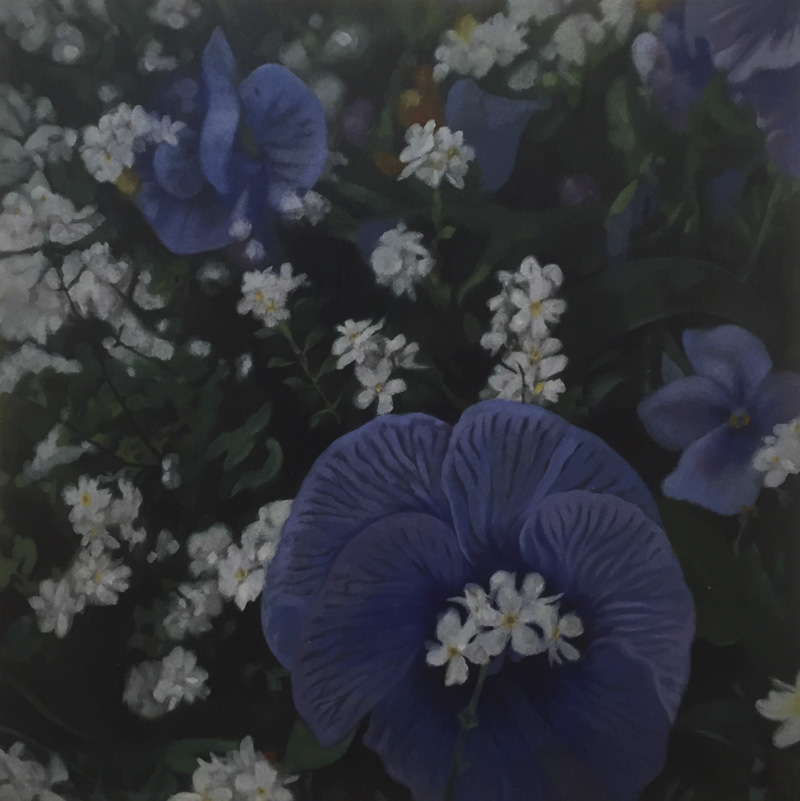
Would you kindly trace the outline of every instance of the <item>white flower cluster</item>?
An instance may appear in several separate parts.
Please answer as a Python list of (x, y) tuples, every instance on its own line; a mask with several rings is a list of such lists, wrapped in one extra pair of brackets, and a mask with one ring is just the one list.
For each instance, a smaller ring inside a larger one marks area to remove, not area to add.
[[(54, 2), (50, 0), (4, 0), (0, 5), (0, 25), (8, 37), (18, 42), (21, 47), (28, 52), (39, 53), (49, 48), (50, 56), (56, 62), (67, 64), (76, 63), (85, 53), (85, 42), (83, 34), (72, 22), (76, 21), (78, 10), (75, 3), (65, 0)], [(104, 0), (92, 0), (80, 5), (88, 7), (89, 11), (102, 20), (107, 20)]]
[(59, 466), (74, 463), (85, 453), (94, 451), (94, 446), (87, 442), (81, 442), (77, 444), (61, 444), (68, 438), (65, 426), (58, 424), (51, 429), (45, 438), (36, 445), (33, 458), (24, 465), (24, 475), (29, 479), (35, 480), (43, 477)]
[(763, 482), (765, 486), (772, 488), (782, 485), (789, 475), (795, 475), (800, 474), (800, 416), (787, 423), (775, 425), (772, 435), (766, 436), (763, 440), (762, 445), (753, 457), (753, 466), (763, 474)]
[(197, 655), (177, 645), (162, 660), (148, 660), (132, 667), (127, 677), (122, 700), (136, 714), (147, 719), (155, 719), (173, 710), (181, 703), (190, 704), (207, 697), (210, 691), (206, 684), (208, 672), (197, 664)]
[(336, 328), (340, 335), (332, 344), (332, 354), (338, 357), (337, 368), (341, 370), (351, 364), (355, 365), (355, 375), (361, 385), (361, 389), (354, 397), (354, 406), (364, 410), (377, 400), (377, 415), (385, 414), (393, 410), (393, 396), (406, 390), (407, 386), (405, 380), (391, 377), (396, 369), (412, 370), (425, 368), (416, 362), (419, 346), (415, 343), (408, 343), (403, 334), (390, 339), (380, 332), (384, 321), (374, 323), (370, 320), (356, 321), (351, 319)]
[(444, 179), (457, 188), (464, 188), (464, 182), (469, 166), (475, 155), (473, 148), (464, 143), (463, 132), (459, 131), (454, 132), (444, 126), (437, 128), (435, 120), (430, 120), (423, 126), (416, 123), (408, 128), (405, 135), (407, 145), (400, 154), (398, 159), (406, 165), (398, 177), (399, 181), (411, 176), (436, 189)]
[(490, 300), (488, 305), (493, 314), (490, 331), (481, 338), (481, 345), (493, 354), (504, 352), (489, 381), (485, 396), (539, 404), (553, 403), (566, 388), (563, 381), (555, 377), (567, 366), (567, 359), (561, 352), (561, 342), (550, 336), (551, 327), (557, 323), (566, 308), (566, 302), (554, 296), (563, 281), (563, 273), (555, 263), (542, 267), (534, 257), (526, 257), (517, 272), (502, 271), (497, 274), (503, 289), (501, 293)]
[(8, 187), (27, 179), (33, 172), (57, 161), (70, 159), (77, 137), (76, 131), (54, 125), (55, 116), (52, 104), (48, 98), (41, 97), (33, 98), (30, 92), (21, 92), (7, 84), (0, 84), (0, 187)]
[(376, 281), (379, 285), (389, 287), (396, 296), (406, 295), (412, 299), (416, 297), (415, 286), (431, 272), (435, 265), (435, 261), (431, 253), (422, 243), (422, 233), (408, 230), (406, 224), (401, 222), (395, 227), (383, 233), (379, 239), (370, 257), (370, 264), (375, 275)]
[(282, 500), (265, 505), (259, 511), (257, 519), (243, 530), (239, 543), (234, 543), (230, 530), (225, 525), (215, 525), (205, 531), (192, 534), (187, 541), (187, 549), (190, 560), (189, 571), (194, 580), (183, 583), (171, 597), (168, 612), (162, 622), (168, 638), (177, 641), (189, 635), (198, 637), (212, 628), (212, 619), (222, 612), (224, 600), (233, 601), (240, 610), (259, 597), (263, 586), (266, 567), (273, 558), (279, 537), (291, 510), (291, 500)]
[(147, 74), (158, 72), (163, 72), (175, 70), (178, 65), (178, 59), (173, 56), (168, 56), (163, 54), (164, 44), (156, 39), (152, 39), (146, 44), (138, 62), (138, 68), (140, 72)]
[(135, 525), (142, 499), (141, 493), (129, 481), (121, 479), (116, 482), (116, 495), (110, 488), (110, 480), (81, 476), (77, 485), (66, 486), (63, 493), (64, 502), (70, 507), (69, 518), (75, 532), (81, 539), (81, 546), (65, 575), (56, 580), (46, 579), (39, 584), (39, 594), (27, 599), (36, 614), (39, 628), (43, 633), (54, 632), (59, 639), (65, 637), (71, 628), (74, 616), (84, 611), (87, 605), (107, 606), (116, 604), (120, 594), (129, 588), (132, 570), (120, 560), (113, 557), (112, 552), (120, 550), (123, 540), (129, 549), (144, 541), (147, 533)]
[(773, 741), (776, 747), (783, 748), (790, 746), (800, 741), (800, 673), (797, 674), (794, 686), (778, 680), (773, 680), (774, 689), (770, 691), (767, 698), (757, 701), (756, 706), (758, 712), (766, 718), (781, 724), (775, 731), (773, 735)]
[(242, 282), (242, 298), (236, 307), (239, 314), (251, 314), (268, 328), (272, 328), (289, 319), (290, 315), (287, 305), (290, 294), (307, 282), (304, 274), (293, 275), (291, 263), (283, 263), (278, 274), (271, 266), (262, 271), (245, 272)]
[(52, 786), (68, 781), (68, 773), (62, 761), (57, 756), (52, 755), (46, 767), (27, 755), (24, 745), (20, 742), (16, 742), (6, 752), (0, 749), (0, 798), (4, 801), (63, 801), (62, 797), (53, 791)]
[(481, 24), (471, 15), (462, 17), (455, 29), (445, 32), (441, 43), (434, 53), (437, 63), (434, 69), (434, 78), (441, 82), (450, 72), (482, 79), (496, 65), (505, 67), (529, 48), (524, 40), (529, 30), (518, 19), (498, 13)]
[(83, 129), (80, 152), (86, 168), (97, 181), (115, 183), (126, 169), (132, 169), (137, 154), (143, 152), (147, 146), (165, 143), (177, 145), (177, 134), (185, 125), (180, 122), (172, 122), (169, 117), (162, 117), (149, 113), (141, 106), (132, 106), (122, 102), (117, 107), (103, 115), (97, 124)]
[(198, 768), (194, 771), (192, 779), (193, 792), (181, 792), (170, 797), (167, 801), (267, 801), (292, 801), (293, 796), (287, 787), (297, 777), (282, 775), (265, 756), (255, 750), (252, 738), (248, 736), (243, 739), (238, 750), (230, 752), (222, 759), (212, 754), (208, 761), (198, 759)]
[(202, 6), (193, 0), (155, 0), (149, 11), (149, 16), (156, 23), (177, 30), (181, 29), (189, 25), (192, 20), (198, 18), (202, 12)]
[(38, 374), (47, 369), (64, 374), (78, 374), (81, 370), (80, 362), (49, 353), (30, 343), (24, 343), (20, 349), (5, 357), (0, 363), (0, 394), (12, 392), (20, 380), (29, 374)]
[(104, 219), (91, 205), (78, 210), (70, 200), (52, 191), (42, 172), (36, 172), (29, 181), (3, 197), (0, 215), (0, 252), (16, 253), (36, 249), (49, 242), (64, 245), (73, 244), (93, 232)]
[(124, 356), (128, 349), (146, 356), (167, 361), (174, 353), (174, 346), (147, 328), (129, 306), (128, 298), (141, 309), (150, 310), (161, 308), (164, 304), (163, 299), (149, 291), (150, 274), (138, 272), (127, 258), (114, 259), (107, 243), (97, 243), (85, 250), (71, 252), (62, 262), (62, 274), (64, 285), (75, 308), (85, 317), (94, 317), (109, 323), (115, 329), (115, 336), (108, 338), (102, 343), (113, 356)]
[(508, 650), (517, 658), (547, 653), (550, 665), (576, 661), (580, 656), (578, 649), (568, 641), (583, 634), (583, 624), (577, 614), (571, 612), (561, 615), (559, 609), (559, 596), (543, 597), (546, 581), (537, 573), (526, 574), (518, 590), (516, 574), (499, 571), (491, 575), (488, 594), (480, 585), (470, 584), (465, 587), (463, 596), (449, 599), (462, 608), (450, 607), (439, 618), (436, 629), (436, 641), (426, 642), (426, 663), (433, 667), (446, 666), (445, 681), (446, 686), (465, 684), (469, 674), (469, 664), (484, 665)]
[(309, 190), (302, 196), (292, 192), (287, 193), (282, 197), (280, 207), (282, 215), (286, 220), (296, 223), (306, 220), (310, 225), (314, 226), (322, 222), (331, 210), (332, 206), (328, 199), (313, 190)]

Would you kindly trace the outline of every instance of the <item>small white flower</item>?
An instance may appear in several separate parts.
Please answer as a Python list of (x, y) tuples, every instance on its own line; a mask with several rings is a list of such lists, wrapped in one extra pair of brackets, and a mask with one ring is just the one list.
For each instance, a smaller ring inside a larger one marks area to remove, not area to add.
[(163, 43), (155, 39), (151, 39), (147, 44), (138, 61), (138, 69), (145, 74), (157, 72), (171, 71), (176, 69), (178, 65), (178, 60), (173, 56), (167, 56), (163, 55)]
[(184, 583), (179, 586), (178, 591), (171, 595), (169, 609), (163, 621), (163, 627), (169, 639), (179, 641), (188, 635), (198, 636), (212, 629), (212, 618), (218, 616), (223, 610), (223, 601), (216, 582), (212, 579), (196, 583)]
[(187, 541), (187, 551), (190, 559), (189, 572), (194, 577), (198, 577), (212, 575), (218, 571), (219, 563), (232, 542), (231, 532), (224, 525), (216, 524), (205, 531), (192, 534)]
[(566, 70), (573, 66), (580, 67), (585, 65), (591, 47), (603, 41), (605, 34), (603, 27), (593, 15), (588, 13), (577, 13), (569, 16), (561, 23), (553, 34), (549, 44), (542, 51), (542, 58), (557, 61), (562, 71)]
[(244, 552), (251, 556), (255, 563), (264, 566), (272, 560), (284, 525), (290, 513), (292, 504), (292, 500), (284, 500), (267, 504), (259, 509), (258, 519), (249, 525), (243, 530), (241, 538), (241, 546)]
[(85, 596), (77, 592), (69, 577), (65, 576), (58, 581), (47, 579), (42, 581), (39, 586), (39, 594), (28, 599), (28, 603), (36, 613), (39, 630), (45, 633), (54, 632), (58, 638), (64, 638), (71, 628), (74, 616), (82, 612), (85, 606)]
[(193, 786), (194, 792), (181, 792), (171, 796), (167, 801), (231, 801), (233, 794), (229, 788), (220, 785), (210, 777), (204, 773), (197, 771), (193, 774)]
[(476, 637), (476, 642), (491, 656), (496, 656), (503, 652), (509, 643), (513, 651), (520, 656), (528, 656), (545, 652), (546, 646), (539, 632), (534, 629), (531, 624), (539, 626), (546, 602), (541, 599), (541, 594), (544, 589), (544, 580), (537, 574), (530, 574), (525, 578), (522, 590), (516, 590), (516, 575), (501, 570), (492, 576), (490, 582), (492, 593), (493, 605), (484, 605), (476, 617), (481, 624), (489, 629)]
[(547, 604), (542, 606), (541, 625), (544, 631), (547, 653), (550, 664), (561, 664), (565, 661), (570, 662), (576, 661), (580, 657), (580, 653), (577, 648), (565, 639), (578, 637), (585, 631), (582, 622), (577, 614), (571, 613), (560, 616), (557, 604)]
[(226, 598), (233, 600), (239, 609), (243, 610), (248, 603), (256, 600), (260, 596), (263, 585), (265, 571), (256, 559), (256, 553), (249, 553), (237, 545), (231, 545), (227, 550), (224, 558), (218, 565), (219, 574), (218, 585), (220, 593)]
[(0, 748), (0, 800), (5, 801), (65, 801), (61, 796), (52, 791), (52, 786), (68, 780), (68, 773), (63, 763), (56, 755), (52, 756), (47, 767), (41, 764), (26, 754), (24, 745), (20, 742), (16, 742), (5, 752)]
[(152, 692), (152, 697), (156, 702), (166, 704), (168, 710), (172, 711), (181, 703), (193, 703), (197, 700), (206, 698), (210, 691), (206, 684), (208, 677), (208, 672), (197, 665), (197, 655), (180, 646), (176, 646), (161, 662), (161, 674)]
[(299, 222), (306, 219), (313, 227), (323, 221), (330, 211), (332, 207), (331, 203), (323, 196), (316, 192), (309, 190), (301, 197), (295, 193), (287, 193), (281, 200), (281, 212), (285, 218), (293, 222)]
[(409, 231), (404, 223), (400, 223), (394, 228), (383, 233), (371, 255), (370, 262), (378, 284), (389, 287), (396, 296), (405, 294), (415, 299), (415, 285), (427, 276), (435, 266), (435, 262), (430, 252), (422, 243), (422, 233)]
[(553, 297), (554, 292), (559, 288), (563, 280), (563, 274), (558, 266), (553, 264), (542, 267), (534, 257), (527, 257), (522, 263), (519, 272), (521, 279), (517, 287), (511, 290), (509, 297), (511, 303), (517, 310), (510, 320), (509, 326), (512, 331), (536, 338), (543, 337), (547, 334), (550, 325), (557, 323), (567, 306), (563, 300)]
[(46, 370), (64, 374), (78, 374), (82, 368), (80, 362), (51, 354), (40, 348), (30, 343), (24, 343), (20, 349), (8, 355), (0, 361), (0, 393), (11, 393), (22, 378), (28, 375), (37, 375)]
[(334, 341), (331, 351), (334, 356), (338, 356), (337, 369), (342, 369), (352, 363), (363, 364), (369, 355), (377, 352), (380, 338), (378, 334), (384, 322), (374, 323), (370, 320), (356, 321), (350, 319), (336, 329), (341, 336)]
[(259, 759), (249, 770), (236, 776), (234, 784), (238, 795), (243, 801), (264, 801), (268, 799), (272, 801), (292, 801), (293, 796), (283, 785), (277, 772), (266, 759)]
[[(37, 444), (33, 458), (24, 465), (24, 476), (34, 480), (42, 478), (47, 475), (56, 467), (74, 463), (85, 453), (95, 450), (91, 444), (84, 441), (77, 444), (60, 444), (65, 441), (70, 442), (67, 430), (63, 425), (57, 424), (42, 441)], [(0, 387), (5, 376), (5, 364), (0, 362)]]
[(85, 595), (87, 603), (98, 605), (115, 605), (119, 599), (119, 594), (127, 590), (130, 586), (131, 568), (113, 559), (105, 552), (93, 553), (89, 550), (82, 550), (70, 568), (71, 577), (78, 592)]
[(154, 22), (176, 30), (184, 28), (194, 19), (200, 16), (203, 8), (194, 0), (156, 0), (149, 11), (149, 16)]
[(160, 531), (157, 537), (155, 547), (147, 556), (148, 563), (157, 563), (162, 562), (178, 552), (180, 548), (180, 544), (171, 532), (165, 529)]
[(54, 61), (66, 64), (73, 64), (81, 58), (85, 50), (85, 43), (83, 35), (79, 29), (68, 23), (60, 23), (55, 30), (55, 42), (53, 46), (51, 55)]
[(153, 720), (164, 715), (169, 710), (166, 702), (156, 700), (153, 696), (153, 691), (158, 684), (162, 673), (162, 666), (160, 661), (153, 660), (140, 663), (132, 667), (127, 675), (125, 687), (123, 693), (123, 701), (134, 713), (146, 719)]
[(168, 489), (177, 489), (181, 484), (181, 478), (179, 470), (179, 458), (177, 454), (168, 454), (163, 457), (161, 465), (162, 474), (161, 477), (161, 482), (164, 487)]
[(135, 526), (135, 522), (138, 516), (142, 501), (142, 493), (129, 481), (121, 478), (116, 484), (121, 497), (113, 499), (108, 511), (108, 518), (109, 524), (117, 528), (120, 538), (126, 542), (130, 548), (145, 542), (146, 534), (144, 529)]
[(393, 396), (406, 390), (407, 386), (403, 379), (390, 379), (393, 367), (390, 359), (383, 359), (373, 368), (362, 364), (355, 368), (356, 377), (362, 386), (362, 390), (355, 396), (355, 406), (360, 409), (367, 409), (377, 398), (377, 415), (383, 415), (393, 410)]
[(552, 377), (564, 369), (568, 360), (562, 355), (551, 356), (534, 361), (530, 352), (513, 352), (506, 355), (490, 377), (488, 382), (496, 397), (522, 402), (541, 404), (556, 402), (560, 393), (565, 391), (566, 387), (562, 380)]
[(25, 153), (38, 169), (42, 169), (49, 164), (62, 160), (69, 160), (72, 155), (73, 149), (77, 141), (77, 131), (49, 124), (45, 124), (38, 127), (27, 139), (24, 144)]
[(756, 706), (758, 712), (766, 718), (781, 724), (773, 734), (773, 741), (776, 747), (785, 748), (800, 741), (800, 673), (797, 674), (794, 686), (778, 680), (773, 680), (774, 689), (770, 691), (767, 698), (757, 701)]
[(253, 361), (251, 353), (244, 353), (236, 359), (235, 366), (237, 380), (242, 381), (251, 373), (253, 366)]
[(409, 343), (404, 335), (401, 334), (390, 340), (385, 339), (381, 353), (382, 357), (391, 359), (395, 366), (399, 368), (411, 370), (427, 369), (425, 365), (418, 363), (416, 360), (419, 350), (419, 345), (413, 342)]
[(423, 126), (414, 123), (406, 132), (407, 147), (399, 154), (400, 161), (406, 164), (398, 179), (402, 180), (412, 175), (433, 188), (439, 187), (443, 179), (458, 188), (464, 188), (464, 178), (468, 170), (469, 164), (474, 158), (474, 150), (463, 142), (463, 131), (452, 132), (447, 126), (436, 129), (436, 121), (430, 120)]
[(800, 417), (788, 423), (776, 425), (772, 434), (764, 437), (761, 448), (753, 456), (753, 467), (763, 474), (763, 481), (765, 486), (773, 488), (782, 485), (788, 476), (800, 474)]
[(292, 266), (286, 262), (281, 268), (280, 273), (276, 273), (271, 267), (260, 272), (256, 271), (245, 273), (242, 284), (242, 297), (237, 306), (237, 311), (241, 314), (251, 313), (255, 317), (263, 322), (267, 328), (275, 327), (280, 323), (289, 319), (289, 312), (286, 306), (291, 293), (306, 282), (305, 275), (292, 276)]
[(490, 659), (485, 649), (474, 640), (479, 628), (477, 621), (471, 617), (463, 624), (458, 610), (452, 608), (447, 610), (437, 623), (436, 632), (437, 642), (426, 642), (426, 664), (436, 667), (446, 665), (445, 685), (465, 684), (469, 672), (468, 661), (474, 664), (485, 664)]

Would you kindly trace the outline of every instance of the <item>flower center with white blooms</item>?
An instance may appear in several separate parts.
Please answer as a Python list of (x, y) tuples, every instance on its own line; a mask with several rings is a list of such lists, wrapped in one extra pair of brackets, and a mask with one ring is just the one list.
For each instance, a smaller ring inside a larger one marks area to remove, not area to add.
[(80, 502), (83, 507), (87, 507), (91, 506), (92, 502), (92, 495), (87, 492), (83, 492), (80, 497)]
[(234, 574), (234, 578), (239, 582), (246, 580), (249, 574), (249, 570), (245, 568), (238, 568)]
[(436, 640), (426, 642), (426, 663), (432, 667), (446, 667), (445, 685), (463, 684), (467, 681), (471, 665), (488, 665), (493, 658), (500, 660), (508, 651), (514, 660), (546, 653), (550, 665), (577, 661), (580, 657), (579, 651), (571, 641), (585, 633), (582, 622), (575, 612), (559, 613), (560, 595), (544, 596), (545, 580), (537, 573), (526, 574), (518, 586), (516, 574), (498, 570), (489, 580), (489, 592), (475, 584), (467, 585), (462, 596), (449, 599), (457, 605), (449, 607), (439, 618), (436, 629)]
[(543, 304), (541, 300), (535, 300), (529, 305), (530, 316), (534, 319), (538, 318), (541, 314), (543, 309)]

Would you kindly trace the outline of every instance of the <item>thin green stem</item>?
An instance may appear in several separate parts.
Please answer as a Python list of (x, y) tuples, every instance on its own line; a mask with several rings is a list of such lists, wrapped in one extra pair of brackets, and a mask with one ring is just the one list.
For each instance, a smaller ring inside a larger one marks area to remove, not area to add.
[(339, 426), (341, 426), (341, 419), (322, 388), (319, 383), (316, 377), (311, 370), (306, 355), (298, 345), (295, 340), (288, 325), (284, 322), (279, 324), (279, 329), (286, 339), (296, 357), (301, 368), (324, 405), (326, 410), (333, 416)]
[(758, 266), (760, 262), (764, 246), (771, 229), (783, 192), (783, 181), (779, 178), (775, 182), (767, 204), (757, 238), (755, 243), (745, 272), (743, 277), (748, 279)]
[(459, 715), (460, 727), (454, 749), (447, 781), (445, 795), (445, 801), (455, 801), (456, 783), (458, 775), (463, 770), (463, 754), (468, 733), (478, 726), (478, 719), (477, 710), (484, 684), (488, 675), (489, 662), (481, 667), (477, 680), (467, 707)]

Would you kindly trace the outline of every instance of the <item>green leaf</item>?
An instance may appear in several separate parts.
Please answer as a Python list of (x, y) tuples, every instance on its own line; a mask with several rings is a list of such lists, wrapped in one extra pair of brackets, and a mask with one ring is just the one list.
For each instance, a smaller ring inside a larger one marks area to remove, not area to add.
[(244, 473), (236, 482), (228, 494), (231, 498), (244, 490), (258, 489), (267, 485), (276, 479), (278, 475), (283, 462), (283, 456), (280, 444), (274, 439), (270, 438), (266, 442), (267, 456), (263, 465), (260, 469)]
[(627, 153), (633, 152), (637, 145), (637, 135), (634, 128), (627, 82), (625, 78), (618, 78), (612, 85), (606, 96), (606, 109), (608, 124), (608, 136), (610, 144), (617, 150)]
[(344, 740), (332, 747), (323, 747), (303, 721), (297, 720), (290, 735), (283, 762), (285, 769), (291, 773), (315, 770), (331, 765), (340, 759), (347, 752), (354, 738), (355, 730), (348, 735)]
[(228, 471), (244, 460), (251, 452), (258, 440), (258, 436), (268, 425), (272, 412), (272, 403), (267, 403), (259, 410), (249, 417), (241, 427), (233, 431), (222, 434), (212, 441), (207, 450), (207, 460), (211, 461), (224, 453), (228, 453), (223, 466)]
[(276, 368), (280, 368), (290, 366), (296, 364), (294, 360), (281, 357), (274, 356), (269, 359), (266, 366), (271, 369)]
[(18, 562), (11, 558), (7, 557), (0, 553), (0, 590), (4, 589), (8, 586), (18, 567)]
[(608, 218), (612, 217), (626, 210), (632, 202), (635, 196), (639, 186), (639, 180), (637, 179), (626, 186), (617, 196), (610, 206), (608, 213)]
[(18, 566), (17, 570), (23, 577), (28, 578), (36, 564), (37, 558), (37, 550), (36, 543), (30, 538), (19, 536), (15, 538), (12, 551), (12, 559), (16, 561)]
[(680, 716), (676, 722), (676, 729), (696, 733), (755, 757), (758, 747), (758, 720), (754, 707), (741, 701), (714, 700), (698, 704)]
[(767, 341), (774, 335), (775, 318), (751, 288), (722, 267), (711, 262), (674, 257), (636, 260), (597, 272), (567, 290), (566, 295), (568, 308), (560, 327), (566, 352), (589, 359), (604, 349), (615, 339), (652, 323), (688, 314), (704, 314), (745, 327)]

